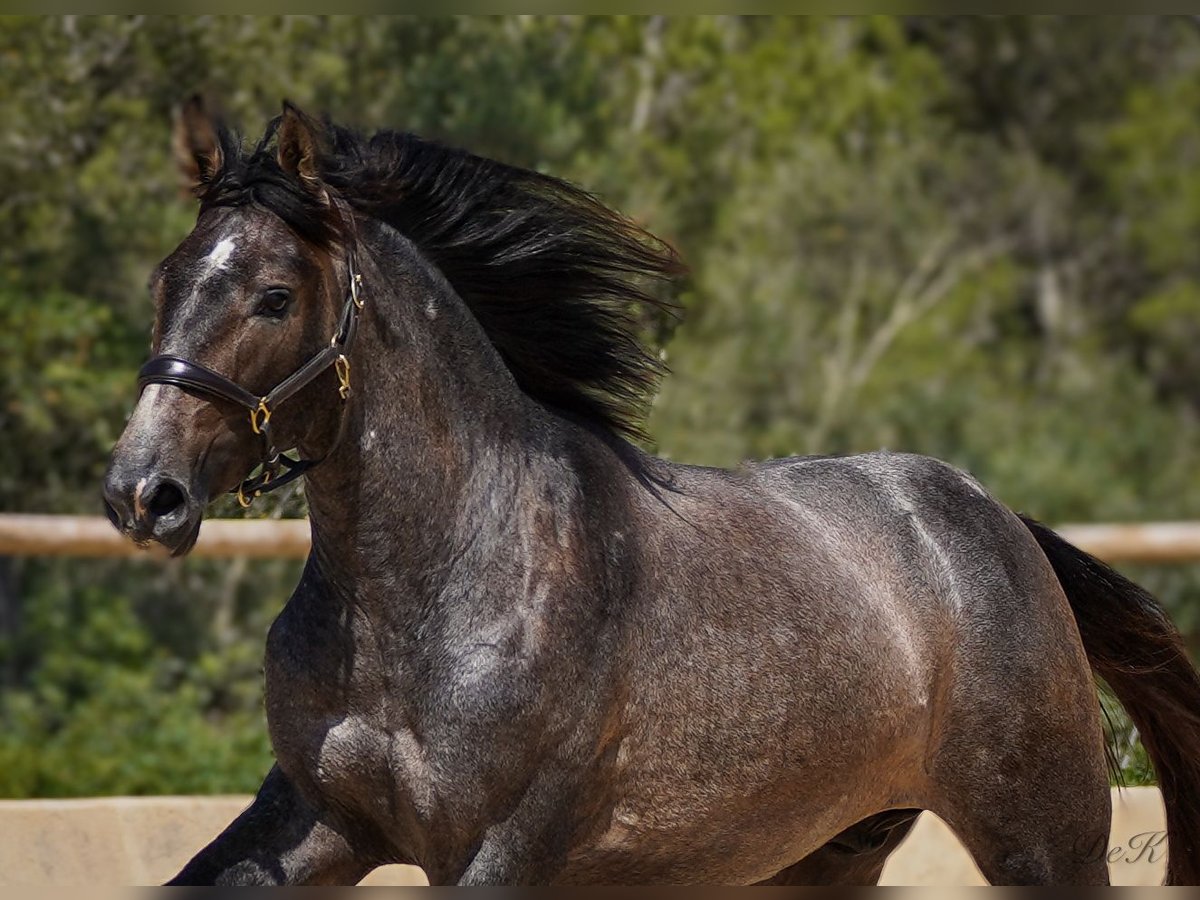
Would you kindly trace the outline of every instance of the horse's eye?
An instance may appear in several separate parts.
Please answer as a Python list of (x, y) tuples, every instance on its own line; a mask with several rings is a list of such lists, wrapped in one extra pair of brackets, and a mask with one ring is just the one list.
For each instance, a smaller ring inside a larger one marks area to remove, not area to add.
[(261, 315), (272, 317), (280, 317), (286, 310), (291, 298), (290, 292), (285, 288), (271, 288), (266, 291), (261, 298), (257, 312)]

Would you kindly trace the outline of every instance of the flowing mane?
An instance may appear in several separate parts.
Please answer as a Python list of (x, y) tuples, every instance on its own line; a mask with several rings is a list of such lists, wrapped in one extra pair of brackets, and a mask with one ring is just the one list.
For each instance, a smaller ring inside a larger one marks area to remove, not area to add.
[[(474, 314), (521, 388), (535, 399), (629, 436), (641, 436), (642, 418), (664, 369), (640, 337), (636, 309), (666, 305), (655, 293), (655, 284), (684, 270), (671, 248), (587, 192), (563, 180), (490, 160), (407, 133), (382, 130), (369, 138), (328, 122), (319, 127), (323, 137), (317, 158), (323, 184), (354, 208), (399, 230), (439, 269)], [(274, 212), (304, 238), (327, 248), (339, 239), (337, 215), (281, 170), (272, 147), (279, 122), (276, 118), (254, 148), (248, 149), (229, 130), (220, 130), (224, 164), (214, 180), (198, 188), (203, 207), (256, 203)]]

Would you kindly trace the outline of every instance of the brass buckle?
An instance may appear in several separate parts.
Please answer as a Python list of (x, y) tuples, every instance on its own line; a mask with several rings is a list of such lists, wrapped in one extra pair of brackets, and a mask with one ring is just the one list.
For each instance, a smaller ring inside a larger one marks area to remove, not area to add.
[(238, 486), (236, 497), (237, 501), (240, 507), (247, 510), (251, 506), (255, 498), (259, 497), (261, 492), (256, 490), (248, 499), (244, 492), (244, 482)]
[(360, 289), (362, 282), (362, 276), (358, 272), (352, 275), (351, 284), (351, 297), (354, 304), (358, 310), (363, 310), (364, 302), (360, 295)]
[(244, 509), (249, 509), (254, 500), (262, 495), (262, 489), (273, 480), (271, 465), (276, 465), (279, 458), (278, 452), (273, 459), (264, 463), (262, 467), (261, 478), (261, 483), (248, 498), (244, 492), (245, 485), (252, 479), (244, 480), (238, 487), (236, 498), (239, 505)]
[(335, 358), (335, 370), (339, 383), (339, 394), (342, 400), (346, 400), (350, 392), (350, 363), (348, 359), (343, 353)]
[(253, 433), (257, 435), (262, 433), (262, 429), (268, 425), (271, 415), (271, 411), (267, 405), (265, 397), (260, 399), (257, 407), (250, 412), (250, 422)]

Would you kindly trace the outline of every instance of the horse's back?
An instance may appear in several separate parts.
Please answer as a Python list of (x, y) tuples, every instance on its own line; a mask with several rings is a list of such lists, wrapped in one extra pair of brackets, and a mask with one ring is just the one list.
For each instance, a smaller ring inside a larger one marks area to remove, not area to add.
[[(1030, 616), (1037, 620), (1053, 603), (1046, 604), (1045, 592), (1061, 594), (1057, 579), (1034, 538), (1013, 512), (990, 495), (973, 476), (938, 459), (912, 454), (882, 452), (842, 457), (800, 457), (756, 463), (749, 469), (769, 494), (779, 498), (791, 510), (805, 540), (816, 531), (864, 579), (875, 569), (899, 570), (914, 592), (898, 601), (933, 606), (962, 629), (971, 630), (998, 616)], [(1065, 601), (1059, 612), (1070, 614)]]

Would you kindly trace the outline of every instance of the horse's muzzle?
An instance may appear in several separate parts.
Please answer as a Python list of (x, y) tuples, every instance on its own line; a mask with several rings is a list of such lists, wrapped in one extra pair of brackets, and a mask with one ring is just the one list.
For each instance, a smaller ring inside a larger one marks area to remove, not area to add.
[(192, 548), (198, 535), (204, 505), (183, 481), (166, 474), (111, 465), (106, 476), (103, 491), (106, 514), (116, 528), (140, 545), (153, 541), (161, 544), (174, 556), (182, 555)]

